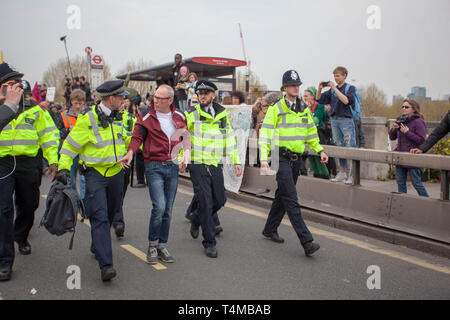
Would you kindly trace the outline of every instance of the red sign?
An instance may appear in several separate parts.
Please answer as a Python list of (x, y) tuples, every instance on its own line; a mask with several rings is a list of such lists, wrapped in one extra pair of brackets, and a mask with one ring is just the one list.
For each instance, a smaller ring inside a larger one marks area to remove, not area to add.
[(88, 46), (88, 47), (85, 48), (85, 51), (87, 55), (91, 55), (92, 51), (92, 48)]
[(194, 62), (202, 64), (212, 65), (219, 66), (224, 66), (237, 67), (246, 66), (246, 62), (241, 60), (230, 59), (226, 58), (206, 57), (197, 57), (192, 59), (193, 61)]
[(91, 66), (95, 68), (95, 67), (100, 68), (102, 68), (104, 65), (104, 61), (102, 57), (103, 56), (97, 55), (93, 55), (91, 59)]

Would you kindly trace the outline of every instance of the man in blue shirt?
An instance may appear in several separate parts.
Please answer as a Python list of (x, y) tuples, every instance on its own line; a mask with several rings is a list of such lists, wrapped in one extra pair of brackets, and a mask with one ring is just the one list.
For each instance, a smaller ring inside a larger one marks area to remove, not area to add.
[[(345, 81), (348, 75), (347, 69), (343, 67), (337, 67), (333, 72), (336, 83), (330, 81), (327, 83), (322, 81), (319, 85), (319, 88), (316, 95), (316, 99), (319, 104), (330, 104), (331, 106), (330, 114), (333, 138), (336, 146), (347, 147), (356, 147), (356, 138), (355, 129), (351, 107), (354, 105), (355, 99), (355, 87), (348, 84)], [(345, 181), (346, 184), (352, 184), (352, 177), (347, 177), (347, 172), (349, 169), (347, 159), (340, 159), (340, 171), (332, 181), (335, 182)], [(331, 89), (322, 94), (323, 87), (331, 87)]]

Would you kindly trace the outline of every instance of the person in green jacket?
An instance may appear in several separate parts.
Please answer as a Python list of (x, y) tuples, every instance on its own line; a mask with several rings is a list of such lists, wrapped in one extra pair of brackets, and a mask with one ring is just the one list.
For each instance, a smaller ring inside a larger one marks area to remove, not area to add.
[[(325, 108), (323, 104), (319, 104), (315, 101), (316, 89), (313, 87), (308, 87), (304, 93), (304, 101), (308, 106), (312, 114), (314, 122), (315, 123), (319, 133), (320, 143), (323, 144), (322, 138), (318, 129), (321, 128), (325, 125), (326, 119), (326, 112)], [(312, 169), (314, 173), (314, 177), (325, 179), (329, 179), (330, 177), (329, 172), (327, 167), (323, 162), (322, 164), (319, 156), (308, 156), (310, 163)]]

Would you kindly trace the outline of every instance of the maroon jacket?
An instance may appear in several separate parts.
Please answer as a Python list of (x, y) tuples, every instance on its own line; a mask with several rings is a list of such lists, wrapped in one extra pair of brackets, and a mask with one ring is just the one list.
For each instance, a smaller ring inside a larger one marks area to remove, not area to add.
[(138, 117), (130, 144), (128, 150), (131, 150), (135, 153), (143, 143), (143, 156), (145, 162), (154, 161), (165, 161), (173, 159), (182, 147), (182, 145), (177, 145), (184, 141), (184, 149), (190, 148), (190, 139), (183, 139), (183, 136), (187, 131), (186, 117), (172, 105), (171, 107), (172, 115), (172, 119), (176, 127), (176, 131), (170, 140), (162, 130), (160, 123), (157, 117), (155, 108), (151, 107), (149, 112), (143, 117), (141, 112), (139, 112)]

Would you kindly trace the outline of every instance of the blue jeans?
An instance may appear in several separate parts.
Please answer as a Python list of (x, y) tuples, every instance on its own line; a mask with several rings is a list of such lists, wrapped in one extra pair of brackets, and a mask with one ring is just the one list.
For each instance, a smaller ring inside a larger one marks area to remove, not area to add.
[[(76, 183), (76, 179), (78, 171), (79, 156), (77, 156), (73, 161), (73, 165), (72, 165), (70, 174), (71, 176), (71, 181), (72, 187), (75, 192), (77, 192)], [(79, 194), (82, 200), (83, 198), (84, 200), (86, 187), (85, 184), (86, 184), (84, 175), (79, 174), (80, 180), (80, 192)]]
[(149, 238), (150, 246), (157, 246), (161, 249), (165, 247), (168, 241), (169, 231), (173, 205), (177, 190), (178, 184), (178, 165), (162, 165), (161, 163), (153, 162), (145, 162), (145, 168), (146, 176), (148, 184), (149, 192), (153, 207), (151, 212), (151, 216), (149, 226)]
[(429, 197), (427, 192), (421, 181), (421, 169), (417, 168), (407, 168), (396, 166), (396, 179), (398, 186), (398, 193), (407, 193), (407, 187), (406, 183), (407, 177), (407, 173), (409, 172), (411, 179), (412, 184), (417, 191), (419, 195), (425, 197)]
[[(333, 139), (336, 146), (341, 147), (356, 147), (356, 140), (355, 127), (354, 122), (352, 118), (343, 118), (337, 117), (339, 118), (332, 118), (331, 123)], [(349, 169), (348, 163), (347, 159), (339, 159), (341, 169), (342, 168)]]

